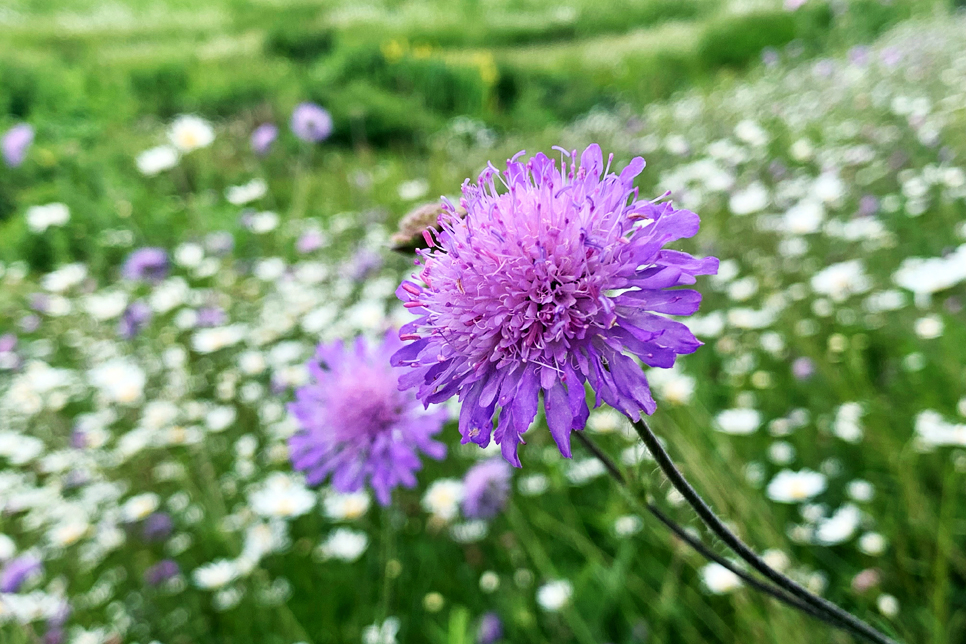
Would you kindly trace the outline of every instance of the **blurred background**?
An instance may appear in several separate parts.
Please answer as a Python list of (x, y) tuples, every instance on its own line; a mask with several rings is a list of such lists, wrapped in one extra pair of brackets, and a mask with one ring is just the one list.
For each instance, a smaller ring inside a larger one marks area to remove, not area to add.
[(705, 301), (691, 328), (707, 345), (671, 370), (648, 372), (660, 406), (653, 423), (696, 486), (770, 563), (904, 642), (966, 643), (966, 20), (962, 0), (328, 0), (92, 1), (4, 0), (0, 16), (0, 642), (15, 644), (430, 642), (437, 643), (849, 642), (848, 638), (757, 595), (686, 548), (640, 509), (645, 494), (687, 525), (699, 529), (620, 418), (604, 409), (593, 413), (588, 431), (643, 487), (637, 500), (618, 492), (588, 452), (562, 460), (538, 418), (503, 513), (484, 521), (461, 514), (462, 480), (470, 466), (495, 454), (460, 446), (454, 415), (442, 435), (450, 457), (425, 464), (414, 490), (398, 490), (388, 511), (369, 498), (309, 486), (289, 465), (286, 440), (296, 429), (286, 411), (317, 343), (379, 334), (407, 318), (392, 294), (413, 258), (390, 250), (402, 216), (441, 195), (456, 199), (463, 180), (516, 154), (600, 144), (618, 170), (639, 154), (649, 164), (638, 183), (643, 198), (664, 194), (702, 216), (702, 232), (680, 248), (722, 259), (720, 275), (697, 282)]

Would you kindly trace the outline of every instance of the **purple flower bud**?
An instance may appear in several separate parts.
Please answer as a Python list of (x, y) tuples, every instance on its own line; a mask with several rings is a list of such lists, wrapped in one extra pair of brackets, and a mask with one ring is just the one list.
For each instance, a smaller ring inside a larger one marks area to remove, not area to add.
[(317, 143), (326, 139), (331, 135), (333, 128), (333, 122), (331, 116), (327, 110), (313, 103), (303, 101), (293, 111), (291, 119), (291, 129), (298, 138), (309, 143)]
[(163, 280), (168, 274), (169, 266), (168, 255), (164, 249), (155, 247), (144, 247), (134, 251), (129, 255), (122, 268), (122, 275), (125, 279), (134, 281), (141, 280), (156, 282)]
[(145, 571), (144, 578), (146, 584), (150, 586), (158, 586), (167, 581), (179, 575), (181, 572), (180, 568), (176, 562), (170, 559), (166, 559), (161, 561)]
[(469, 469), (464, 478), (464, 497), (462, 506), (464, 514), (471, 519), (489, 519), (497, 515), (504, 507), (510, 492), (510, 483), (511, 471), (509, 466), (503, 459), (491, 459), (475, 465)]
[(0, 571), (0, 592), (7, 593), (16, 593), (29, 578), (42, 572), (42, 565), (39, 559), (31, 555), (26, 555), (9, 560)]
[(21, 123), (14, 126), (5, 133), (0, 141), (0, 149), (5, 162), (10, 167), (18, 167), (24, 161), (26, 154), (34, 139), (34, 130), (29, 124)]
[(173, 531), (174, 525), (170, 515), (164, 512), (155, 512), (150, 515), (144, 520), (142, 528), (142, 536), (146, 542), (157, 542), (165, 540)]
[(500, 619), (495, 612), (487, 612), (481, 618), (477, 629), (476, 644), (493, 644), (503, 638), (503, 627)]
[(251, 145), (254, 152), (260, 156), (265, 156), (270, 150), (278, 135), (278, 129), (273, 123), (264, 123), (255, 128), (251, 135)]
[(793, 375), (797, 380), (804, 381), (809, 380), (814, 375), (815, 371), (814, 361), (807, 357), (800, 357), (795, 360), (792, 365), (792, 371)]
[(137, 336), (140, 332), (149, 322), (153, 314), (149, 306), (143, 300), (136, 300), (129, 305), (122, 316), (118, 324), (118, 333), (124, 340), (130, 340)]

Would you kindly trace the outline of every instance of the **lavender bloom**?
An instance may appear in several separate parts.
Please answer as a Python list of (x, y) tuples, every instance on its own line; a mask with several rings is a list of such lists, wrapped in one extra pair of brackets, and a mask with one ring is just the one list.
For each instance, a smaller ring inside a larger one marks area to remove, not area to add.
[(209, 234), (206, 238), (205, 243), (206, 248), (210, 254), (219, 256), (224, 255), (232, 251), (234, 247), (234, 239), (230, 232), (223, 231), (217, 231)]
[(326, 139), (331, 135), (333, 128), (333, 122), (331, 116), (327, 110), (313, 103), (303, 102), (296, 106), (292, 114), (290, 126), (293, 132), (299, 139), (311, 143), (317, 143)]
[(131, 303), (127, 308), (118, 323), (118, 333), (124, 340), (130, 340), (137, 336), (140, 332), (149, 322), (153, 314), (148, 304), (141, 300), (138, 300)]
[(5, 162), (9, 167), (16, 168), (22, 164), (26, 156), (26, 154), (34, 139), (34, 130), (29, 124), (21, 123), (14, 126), (7, 131), (0, 140), (0, 149)]
[[(667, 243), (696, 234), (700, 221), (695, 213), (640, 199), (632, 183), (646, 164), (638, 156), (618, 176), (605, 170), (599, 146), (593, 144), (561, 170), (542, 152), (524, 163), (511, 159), (503, 176), (490, 164), (476, 183), (464, 182), (461, 203), (468, 213), (462, 220), (451, 203), (442, 214), (434, 248), (419, 251), (420, 282), (404, 281), (396, 293), (419, 318), (401, 328), (401, 338), (413, 342), (393, 356), (393, 364), (411, 369), (401, 381), (403, 387), (418, 387), (418, 397), (428, 405), (458, 395), (462, 404), (459, 424), (464, 444), (471, 441), (485, 447), (491, 440), (494, 413), (500, 418), (494, 437), (507, 461), (520, 467), (517, 449), (537, 413), (541, 390), (549, 429), (563, 456), (571, 457), (570, 431), (583, 429), (589, 414), (584, 383), (589, 382), (598, 398), (634, 419), (657, 408), (644, 373), (628, 352), (650, 367), (671, 368), (678, 354), (693, 353), (701, 344), (684, 324), (657, 314), (690, 315), (697, 310), (701, 296), (697, 291), (668, 289), (695, 283), (695, 276), (717, 273), (717, 258), (698, 259), (679, 251), (661, 249)], [(507, 185), (507, 193), (497, 193), (497, 180)]]
[(17, 336), (11, 333), (0, 335), (0, 370), (10, 370), (17, 369), (20, 365), (20, 358), (16, 352), (17, 344)]
[(278, 129), (274, 124), (268, 123), (264, 123), (255, 128), (251, 135), (251, 145), (254, 152), (260, 156), (265, 156), (270, 150), (278, 135)]
[(391, 330), (381, 343), (370, 347), (361, 336), (348, 348), (340, 342), (319, 346), (315, 358), (308, 366), (313, 382), (296, 390), (290, 409), (302, 429), (289, 439), (293, 468), (306, 471), (308, 484), (317, 485), (331, 475), (332, 486), (339, 492), (358, 491), (368, 481), (381, 505), (389, 505), (392, 489), (399, 485), (412, 488), (416, 483), (414, 472), (421, 468), (418, 450), (437, 460), (445, 456), (446, 446), (430, 438), (441, 431), (447, 413), (442, 409), (429, 413), (424, 412), (414, 394), (400, 391), (399, 377), (406, 371), (390, 367), (390, 356), (403, 346)]
[(134, 251), (129, 255), (122, 268), (122, 276), (126, 279), (135, 281), (142, 280), (157, 282), (163, 280), (167, 275), (169, 268), (168, 255), (164, 249), (153, 247), (144, 247)]
[(146, 542), (157, 542), (162, 541), (168, 537), (173, 531), (174, 525), (170, 515), (164, 512), (156, 512), (151, 514), (144, 520), (142, 528), (142, 536)]
[(477, 629), (476, 644), (493, 644), (503, 638), (503, 630), (502, 623), (496, 613), (492, 612), (487, 612), (481, 618)]
[(500, 459), (491, 459), (475, 465), (469, 469), (464, 478), (464, 496), (462, 506), (465, 516), (471, 519), (489, 519), (497, 515), (504, 507), (510, 492), (510, 483), (511, 471), (506, 462)]
[(0, 572), (0, 592), (5, 593), (14, 593), (18, 591), (27, 579), (34, 575), (39, 574), (42, 570), (42, 565), (39, 559), (30, 555), (25, 555), (20, 557), (12, 559), (5, 564)]
[(179, 575), (181, 572), (180, 568), (176, 562), (170, 559), (166, 559), (161, 561), (145, 571), (144, 576), (145, 583), (150, 586), (158, 586), (167, 581)]

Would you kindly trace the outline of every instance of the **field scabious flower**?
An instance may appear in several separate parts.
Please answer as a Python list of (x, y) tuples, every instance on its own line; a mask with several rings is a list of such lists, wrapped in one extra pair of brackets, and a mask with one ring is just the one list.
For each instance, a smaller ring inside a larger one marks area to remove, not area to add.
[(511, 472), (509, 467), (504, 461), (497, 459), (491, 459), (475, 465), (467, 471), (463, 482), (464, 490), (462, 505), (465, 516), (472, 519), (488, 519), (494, 517), (501, 511), (509, 496)]
[(293, 111), (290, 124), (293, 132), (299, 139), (311, 143), (317, 143), (326, 139), (331, 135), (333, 128), (333, 121), (329, 112), (316, 104), (308, 102), (302, 102)]
[(34, 138), (34, 131), (32, 127), (25, 123), (21, 123), (14, 126), (7, 131), (0, 140), (0, 151), (6, 164), (10, 167), (15, 168), (22, 164), (29, 148), (33, 142)]
[(159, 282), (167, 275), (169, 268), (169, 262), (167, 253), (164, 249), (153, 247), (144, 247), (134, 251), (129, 255), (121, 269), (122, 274), (124, 278), (132, 281), (143, 280), (154, 282)]
[[(562, 168), (542, 153), (522, 163), (511, 158), (503, 175), (490, 164), (475, 183), (465, 182), (460, 205), (468, 211), (465, 218), (456, 217), (457, 207), (446, 203), (433, 247), (420, 253), (418, 281), (404, 281), (396, 293), (419, 318), (402, 328), (401, 338), (413, 341), (393, 357), (393, 364), (410, 368), (401, 385), (418, 388), (418, 397), (428, 405), (458, 395), (461, 402), (460, 428), (464, 441), (488, 446), (492, 434), (509, 463), (520, 466), (517, 448), (536, 415), (541, 391), (549, 428), (563, 456), (570, 457), (569, 431), (583, 429), (589, 414), (584, 386), (587, 381), (597, 394), (596, 403), (606, 402), (634, 420), (656, 409), (645, 374), (629, 353), (651, 367), (671, 368), (677, 355), (694, 352), (701, 344), (683, 324), (659, 314), (690, 315), (698, 309), (700, 293), (670, 288), (695, 283), (695, 275), (715, 274), (719, 260), (662, 248), (668, 243), (697, 234), (699, 216), (667, 204), (638, 199), (633, 179), (644, 169), (644, 160), (636, 157), (618, 176), (604, 167), (600, 147), (594, 144)], [(496, 412), (500, 418), (494, 434), (492, 420)], [(506, 185), (506, 192), (497, 192), (497, 181)]]
[(306, 471), (308, 484), (317, 485), (331, 475), (333, 488), (339, 492), (356, 492), (368, 482), (381, 506), (390, 504), (392, 489), (399, 485), (412, 488), (416, 482), (414, 472), (420, 469), (419, 451), (437, 460), (445, 456), (446, 446), (432, 439), (441, 429), (447, 413), (442, 409), (428, 413), (422, 411), (415, 396), (399, 390), (399, 376), (402, 370), (390, 367), (389, 358), (402, 344), (391, 331), (380, 344), (369, 344), (361, 337), (348, 347), (339, 342), (319, 346), (314, 360), (307, 365), (313, 381), (295, 391), (296, 401), (289, 406), (301, 429), (288, 440), (294, 469)]

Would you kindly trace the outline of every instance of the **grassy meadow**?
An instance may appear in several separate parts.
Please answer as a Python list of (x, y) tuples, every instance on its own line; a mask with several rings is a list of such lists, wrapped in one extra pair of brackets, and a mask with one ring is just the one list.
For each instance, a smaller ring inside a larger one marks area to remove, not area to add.
[[(731, 526), (774, 567), (904, 643), (966, 643), (966, 17), (954, 1), (614, 0), (552, 4), (535, 0), (377, 1), (240, 0), (128, 2), (10, 0), (0, 8), (0, 133), (27, 122), (35, 134), (22, 163), (0, 165), (0, 636), (1, 644), (246, 644), (572, 642), (578, 644), (851, 642), (850, 638), (757, 593), (701, 558), (644, 510), (650, 500), (724, 554), (665, 480), (623, 416), (605, 407), (592, 411), (586, 431), (633, 483), (622, 492), (581, 444), (564, 460), (540, 416), (527, 434), (505, 509), (491, 519), (469, 517), (460, 502), (466, 470), (500, 453), (459, 443), (458, 404), (447, 404), (446, 459), (424, 459), (413, 489), (398, 488), (385, 509), (370, 494), (309, 485), (289, 461), (288, 439), (298, 428), (287, 408), (319, 343), (378, 337), (410, 319), (393, 292), (412, 271), (412, 257), (390, 250), (391, 237), (406, 211), (443, 195), (456, 200), (464, 180), (515, 155), (600, 145), (618, 173), (636, 155), (648, 162), (637, 184), (642, 198), (669, 197), (702, 217), (701, 232), (673, 247), (722, 260), (718, 276), (697, 278), (703, 305), (686, 323), (705, 345), (670, 368), (646, 371), (659, 406), (650, 422), (689, 479)], [(290, 131), (291, 110), (304, 101), (321, 105), (332, 115), (332, 135), (310, 144)], [(144, 247), (164, 250), (164, 275), (133, 280), (126, 265)], [(202, 142), (182, 147), (171, 129), (187, 115), (200, 116)], [(266, 122), (279, 128), (268, 152), (252, 151), (251, 133)], [(174, 156), (164, 163), (144, 159), (171, 139)], [(30, 573), (14, 579), (10, 562), (30, 560)], [(503, 635), (486, 632), (495, 614)]]

